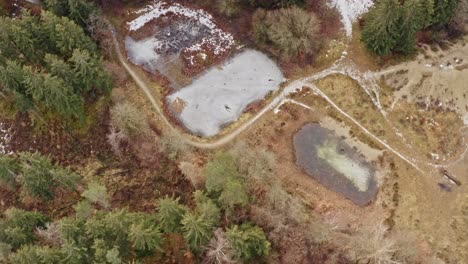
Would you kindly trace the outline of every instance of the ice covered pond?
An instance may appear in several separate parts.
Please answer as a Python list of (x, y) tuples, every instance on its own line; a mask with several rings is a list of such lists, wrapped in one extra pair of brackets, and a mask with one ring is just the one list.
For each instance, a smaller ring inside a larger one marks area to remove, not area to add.
[(342, 194), (355, 203), (362, 206), (370, 203), (376, 195), (378, 190), (375, 178), (375, 168), (361, 155), (353, 148), (352, 148), (331, 130), (324, 128), (318, 124), (314, 123), (310, 123), (301, 128), (294, 137), (294, 144), (297, 164), (309, 175), (328, 188)]
[(212, 136), (218, 134), (224, 126), (237, 120), (249, 104), (255, 101), (263, 99), (269, 92), (277, 90), (284, 79), (283, 75), (276, 63), (263, 53), (253, 50), (245, 50), (223, 64), (225, 65), (210, 68), (208, 71), (195, 80), (189, 85), (168, 96), (167, 100), (170, 108), (187, 129), (195, 134), (203, 136)]

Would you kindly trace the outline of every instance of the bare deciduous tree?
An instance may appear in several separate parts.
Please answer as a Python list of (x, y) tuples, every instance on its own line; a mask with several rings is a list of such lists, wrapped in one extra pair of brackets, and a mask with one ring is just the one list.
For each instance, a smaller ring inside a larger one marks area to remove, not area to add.
[(236, 263), (233, 258), (235, 253), (226, 237), (225, 232), (221, 229), (217, 229), (214, 233), (214, 237), (210, 241), (207, 247), (206, 254), (204, 261), (205, 264), (227, 264)]

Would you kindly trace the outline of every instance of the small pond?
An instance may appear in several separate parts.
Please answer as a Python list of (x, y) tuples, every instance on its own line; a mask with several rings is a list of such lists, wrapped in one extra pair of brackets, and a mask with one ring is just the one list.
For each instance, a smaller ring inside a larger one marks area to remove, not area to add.
[(361, 206), (368, 205), (375, 197), (378, 191), (378, 187), (375, 178), (375, 167), (369, 162), (355, 149), (349, 146), (343, 139), (339, 137), (331, 130), (324, 128), (316, 123), (309, 123), (300, 129), (294, 137), (294, 143), (296, 158), (296, 163), (309, 175), (328, 188), (343, 195), (355, 203)]
[(167, 100), (170, 108), (187, 129), (194, 134), (202, 136), (212, 136), (217, 134), (221, 131), (223, 127), (237, 120), (250, 103), (263, 99), (269, 92), (277, 90), (285, 78), (276, 63), (263, 53), (253, 50), (248, 49), (238, 54), (222, 65), (210, 68), (208, 71), (195, 80), (189, 85), (168, 96)]

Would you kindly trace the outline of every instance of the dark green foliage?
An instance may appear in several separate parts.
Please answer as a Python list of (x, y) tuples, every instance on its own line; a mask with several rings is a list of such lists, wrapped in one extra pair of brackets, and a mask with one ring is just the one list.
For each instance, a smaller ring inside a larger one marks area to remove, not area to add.
[(111, 249), (116, 245), (122, 253), (126, 255), (130, 252), (130, 247), (128, 235), (130, 226), (133, 222), (132, 215), (126, 210), (122, 209), (117, 211), (109, 212), (98, 212), (93, 218), (88, 220), (85, 225), (86, 227), (86, 235), (93, 240), (100, 239), (105, 241), (107, 248)]
[(392, 0), (383, 0), (376, 3), (376, 4), (365, 17), (365, 24), (361, 38), (369, 50), (378, 55), (387, 55), (393, 51), (408, 54), (414, 52), (416, 44), (416, 34), (421, 30), (430, 26), (437, 27), (449, 23), (454, 14), (459, 1), (457, 0), (408, 0), (404, 1)]
[(51, 248), (43, 246), (31, 245), (25, 245), (15, 253), (10, 256), (10, 260), (12, 264), (22, 264), (26, 263), (37, 264), (48, 264), (63, 263), (63, 254), (59, 249)]
[(454, 15), (455, 13), (460, 0), (433, 0), (434, 2), (434, 10), (432, 18), (432, 25), (439, 26), (448, 24)]
[(365, 18), (366, 23), (362, 33), (362, 39), (369, 50), (379, 55), (387, 55), (394, 49), (399, 37), (399, 25), (401, 17), (401, 6), (397, 0), (382, 0), (371, 9)]
[(247, 190), (242, 182), (235, 159), (228, 153), (222, 152), (218, 152), (206, 166), (205, 170), (206, 182), (206, 189), (210, 194), (219, 199), (219, 201), (224, 208), (232, 211), (237, 206), (243, 207), (248, 204), (248, 197)]
[(42, 156), (37, 153), (20, 153), (21, 167), (22, 176), (20, 182), (22, 185), (22, 191), (31, 196), (45, 200), (53, 198), (55, 188), (59, 186), (74, 190), (78, 181), (81, 178), (76, 174), (59, 166), (54, 166), (51, 162), (49, 158)]
[(15, 190), (15, 185), (16, 177), (20, 170), (20, 167), (18, 161), (12, 157), (7, 156), (3, 155), (0, 155), (0, 187), (6, 188), (11, 190)]
[(179, 204), (179, 198), (175, 199), (167, 197), (158, 200), (158, 211), (156, 216), (162, 230), (167, 233), (180, 231), (181, 221), (184, 215), (188, 210), (186, 206)]
[(25, 211), (21, 209), (14, 208), (10, 208), (4, 212), (3, 216), (0, 220), (0, 242), (4, 242), (10, 245), (13, 249), (17, 249), (26, 244), (33, 243), (36, 239), (33, 233), (36, 227), (44, 227), (45, 223), (49, 220), (47, 217), (37, 212)]
[(239, 259), (246, 261), (250, 260), (254, 258), (268, 255), (270, 250), (270, 244), (267, 239), (262, 229), (258, 227), (248, 224), (244, 224), (240, 226), (236, 225), (226, 230), (226, 235), (228, 240), (235, 251)]
[(405, 54), (409, 54), (415, 51), (416, 43), (416, 33), (424, 27), (427, 22), (428, 14), (423, 2), (418, 0), (409, 0), (405, 2), (402, 8), (401, 18), (399, 24), (399, 36), (398, 43), (393, 50)]
[(255, 7), (268, 8), (277, 8), (286, 7), (292, 5), (300, 5), (304, 4), (304, 0), (248, 0), (249, 4)]
[(134, 223), (130, 226), (129, 235), (130, 241), (133, 243), (133, 247), (137, 250), (143, 251), (147, 251), (151, 252), (155, 250), (160, 250), (163, 242), (163, 238), (158, 226), (157, 226), (155, 221), (149, 217), (144, 216), (142, 219)]
[(231, 155), (227, 153), (223, 152), (217, 152), (210, 162), (208, 162), (205, 168), (206, 184), (206, 190), (210, 193), (220, 193), (223, 189), (227, 182), (227, 179), (233, 178), (237, 178), (241, 175), (239, 175), (235, 161)]
[(194, 195), (194, 199), (196, 203), (196, 213), (197, 213), (213, 226), (217, 226), (219, 223), (221, 215), (220, 214), (220, 210), (213, 200), (209, 198), (201, 191), (197, 191), (192, 195)]
[(0, 29), (0, 51), (0, 83), (4, 94), (13, 101), (18, 110), (25, 112), (31, 109), (54, 113), (62, 120), (68, 123), (78, 121), (82, 123), (85, 117), (84, 96), (95, 95), (108, 92), (111, 86), (110, 77), (105, 71), (95, 43), (85, 34), (82, 28), (66, 17), (58, 17), (49, 12), (42, 12), (40, 17), (24, 14), (21, 19), (1, 18)]
[(83, 27), (85, 26), (87, 22), (90, 15), (97, 10), (96, 6), (91, 2), (84, 0), (44, 0), (44, 3), (47, 9), (53, 13), (58, 16), (64, 16), (69, 18), (79, 25)]
[(246, 188), (240, 179), (229, 179), (226, 183), (222, 192), (219, 198), (219, 200), (223, 206), (225, 208), (229, 211), (234, 210), (236, 206), (244, 207), (248, 205), (249, 199)]
[(201, 215), (188, 212), (184, 217), (182, 221), (182, 229), (184, 237), (187, 242), (193, 251), (200, 252), (203, 246), (207, 244), (210, 239), (213, 235), (214, 226)]

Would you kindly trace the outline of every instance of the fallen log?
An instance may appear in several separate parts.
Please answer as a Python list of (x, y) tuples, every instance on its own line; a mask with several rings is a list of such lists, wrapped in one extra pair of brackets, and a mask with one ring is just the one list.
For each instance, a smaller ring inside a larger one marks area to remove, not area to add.
[(460, 186), (462, 185), (461, 181), (460, 181), (450, 174), (446, 169), (442, 169), (441, 172), (442, 174), (457, 185)]

